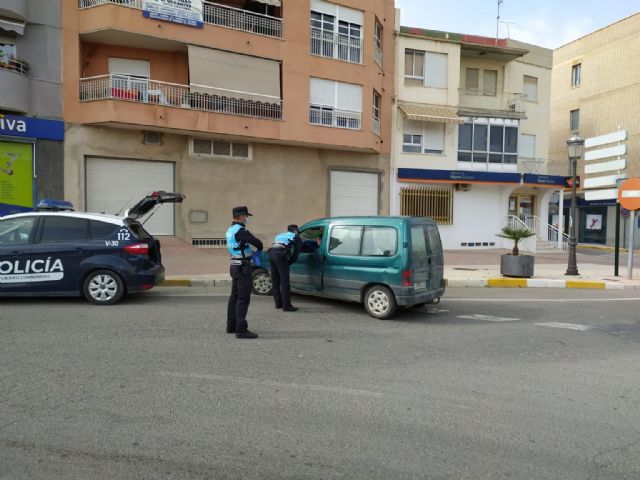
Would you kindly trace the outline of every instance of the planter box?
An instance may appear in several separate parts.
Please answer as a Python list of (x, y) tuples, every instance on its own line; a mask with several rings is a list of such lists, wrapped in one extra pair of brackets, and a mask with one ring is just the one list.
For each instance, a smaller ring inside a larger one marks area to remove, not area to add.
[(511, 277), (528, 278), (533, 276), (534, 272), (534, 256), (530, 255), (520, 255), (516, 256), (509, 254), (501, 255), (501, 266), (500, 273), (504, 276)]

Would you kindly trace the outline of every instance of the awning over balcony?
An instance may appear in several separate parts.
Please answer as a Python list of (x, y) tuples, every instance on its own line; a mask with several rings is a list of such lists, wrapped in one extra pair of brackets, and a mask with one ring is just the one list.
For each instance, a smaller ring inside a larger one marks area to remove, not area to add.
[(11, 19), (4, 17), (0, 17), (0, 29), (7, 31), (11, 31), (16, 33), (20, 35), (24, 35), (25, 22), (23, 21)]
[(255, 0), (258, 2), (273, 6), (280, 7), (281, 5), (281, 0)]
[[(188, 46), (190, 82), (193, 91), (200, 90), (204, 93), (211, 93), (210, 89), (219, 89), (223, 95), (225, 90), (237, 98), (278, 101), (281, 97), (280, 90), (280, 63), (272, 60), (191, 45)], [(252, 98), (255, 96), (267, 98)]]
[(403, 112), (407, 119), (428, 122), (437, 123), (460, 124), (464, 123), (464, 119), (458, 116), (456, 110), (453, 108), (429, 106), (430, 105), (412, 104), (405, 103), (399, 105), (400, 110)]

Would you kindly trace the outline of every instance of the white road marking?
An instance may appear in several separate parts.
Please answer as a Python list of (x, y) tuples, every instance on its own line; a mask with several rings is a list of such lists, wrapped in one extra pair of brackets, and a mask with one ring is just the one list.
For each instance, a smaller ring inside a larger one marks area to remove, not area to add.
[(477, 320), (481, 321), (498, 322), (504, 322), (519, 321), (519, 318), (499, 317), (489, 315), (477, 314), (471, 315), (465, 315), (457, 316), (457, 318)]
[(450, 310), (435, 308), (429, 308), (427, 309), (428, 313), (438, 314), (439, 313), (448, 313), (449, 311)]
[(555, 322), (547, 322), (545, 323), (536, 323), (535, 326), (541, 326), (557, 328), (573, 330), (581, 331), (585, 331), (590, 329), (594, 327), (578, 324), (567, 323)]
[(245, 384), (250, 385), (259, 385), (280, 388), (286, 388), (309, 391), (323, 392), (380, 398), (385, 395), (381, 392), (377, 392), (371, 391), (321, 385), (290, 383), (285, 383), (268, 380), (261, 380), (250, 378), (244, 378), (231, 376), (208, 374), (185, 373), (173, 372), (160, 372), (161, 375), (173, 377), (216, 381), (219, 382), (228, 382)]
[(640, 301), (640, 297), (632, 298), (604, 298), (600, 299), (592, 298), (562, 299), (532, 298), (507, 298), (503, 299), (493, 298), (449, 298), (443, 297), (442, 302), (498, 302), (502, 303), (507, 302), (512, 303), (516, 301), (519, 302), (532, 302), (561, 303), (608, 302), (633, 301)]

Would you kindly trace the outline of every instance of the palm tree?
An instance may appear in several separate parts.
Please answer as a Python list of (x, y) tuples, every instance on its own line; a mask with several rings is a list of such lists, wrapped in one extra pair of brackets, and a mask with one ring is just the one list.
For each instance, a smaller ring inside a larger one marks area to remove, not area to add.
[(513, 240), (514, 246), (511, 254), (518, 257), (519, 253), (518, 244), (520, 240), (525, 239), (531, 237), (535, 235), (535, 233), (529, 229), (524, 227), (514, 227), (506, 226), (502, 228), (502, 233), (496, 234), (499, 237), (508, 239)]

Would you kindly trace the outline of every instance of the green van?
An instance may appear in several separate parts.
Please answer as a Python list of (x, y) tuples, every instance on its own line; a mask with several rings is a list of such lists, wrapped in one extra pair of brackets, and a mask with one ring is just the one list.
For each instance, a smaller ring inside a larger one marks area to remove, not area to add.
[[(305, 245), (297, 261), (290, 268), (291, 290), (296, 293), (363, 303), (367, 312), (374, 317), (384, 320), (393, 317), (399, 307), (408, 307), (437, 302), (444, 293), (443, 264), (443, 250), (437, 226), (433, 220), (419, 217), (377, 216), (333, 217), (314, 220), (300, 226), (300, 235)], [(265, 251), (260, 256), (261, 265), (253, 269), (253, 290), (255, 294), (271, 295), (271, 281), (269, 273), (269, 260)]]

